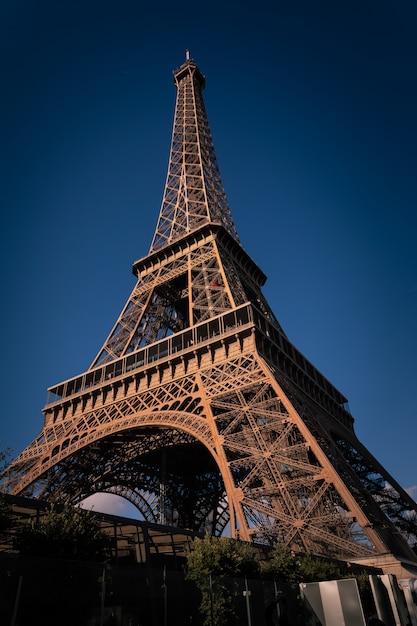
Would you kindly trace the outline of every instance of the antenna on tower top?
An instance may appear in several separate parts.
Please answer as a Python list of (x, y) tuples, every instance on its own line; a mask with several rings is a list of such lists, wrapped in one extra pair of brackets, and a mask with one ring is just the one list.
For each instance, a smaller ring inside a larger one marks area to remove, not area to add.
[(186, 60), (186, 61), (190, 60), (190, 50), (188, 49), (187, 48), (185, 52)]

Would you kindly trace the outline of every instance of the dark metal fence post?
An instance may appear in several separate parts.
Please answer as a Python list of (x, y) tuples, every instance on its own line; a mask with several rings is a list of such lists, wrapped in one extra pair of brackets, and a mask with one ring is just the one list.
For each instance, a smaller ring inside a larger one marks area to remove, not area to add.
[(106, 591), (106, 565), (103, 565), (102, 577), (101, 586), (101, 593), (100, 614), (100, 626), (103, 626), (104, 622), (105, 597)]
[(245, 575), (245, 588), (244, 595), (246, 599), (246, 606), (247, 612), (248, 626), (252, 626), (251, 615), (250, 598), (251, 592), (248, 587), (247, 578)]
[(209, 582), (210, 602), (210, 606), (211, 622), (211, 626), (214, 626), (214, 609), (213, 598), (213, 594), (212, 577), (210, 572), (209, 577)]
[(20, 575), (19, 577), (16, 594), (15, 601), (12, 618), (11, 622), (11, 626), (15, 626), (20, 602), (21, 591), (23, 582), (23, 575)]
[(162, 585), (163, 593), (164, 613), (164, 626), (167, 626), (167, 594), (166, 573), (166, 566), (164, 566), (163, 571), (163, 587)]

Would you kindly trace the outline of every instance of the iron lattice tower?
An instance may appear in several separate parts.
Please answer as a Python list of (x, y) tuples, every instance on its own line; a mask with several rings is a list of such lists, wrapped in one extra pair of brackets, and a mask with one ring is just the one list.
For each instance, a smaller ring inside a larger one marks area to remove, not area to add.
[(266, 277), (241, 246), (221, 180), (202, 95), (205, 79), (193, 60), (188, 59), (174, 74), (177, 94), (169, 165), (162, 205), (149, 253), (132, 265), (137, 282), (113, 329), (87, 372), (51, 387), (44, 412), (44, 425), (38, 437), (15, 459), (4, 478), (10, 492), (50, 500), (79, 502), (97, 492), (115, 492), (135, 504), (145, 519), (220, 535), (227, 530), (234, 537), (265, 543), (280, 540), (296, 550), (345, 559), (369, 559), (386, 554), (415, 565), (417, 505), (357, 439), (345, 397), (290, 343), (261, 292)]

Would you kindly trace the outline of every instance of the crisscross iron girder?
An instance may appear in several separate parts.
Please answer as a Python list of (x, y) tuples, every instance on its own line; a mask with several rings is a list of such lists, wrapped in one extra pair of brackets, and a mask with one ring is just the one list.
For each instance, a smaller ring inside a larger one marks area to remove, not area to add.
[[(204, 355), (190, 354), (189, 375), (166, 366), (153, 381), (143, 376), (143, 387), (129, 384), (119, 385), (113, 394), (104, 394), (99, 402), (82, 410), (74, 400), (75, 413), (63, 420), (59, 437), (47, 454), (41, 448), (38, 455), (21, 454), (21, 463), (32, 462), (32, 466), (14, 487), (17, 494), (39, 485), (42, 496), (52, 500), (66, 498), (78, 501), (96, 491), (114, 491), (131, 499), (147, 518), (154, 520), (160, 513), (161, 458), (155, 452), (175, 448), (187, 456), (196, 441), (209, 451), (202, 472), (196, 472), (190, 487), (184, 491), (185, 476), (178, 472), (178, 460), (166, 484), (166, 496), (172, 521), (184, 520), (195, 529), (221, 533), (228, 523), (243, 538), (264, 542), (280, 540), (299, 550), (347, 558), (371, 556), (386, 549), (383, 525), (394, 527), (394, 522), (374, 504), (370, 524), (369, 505), (365, 511), (346, 488), (346, 460), (340, 452), (337, 465), (326, 448), (341, 449), (324, 428), (319, 444), (306, 425), (306, 421), (294, 407), (257, 351), (252, 332), (241, 340), (235, 336), (227, 350), (220, 344), (213, 350), (206, 346)], [(18, 459), (13, 468), (19, 474)], [(302, 398), (294, 388), (300, 403)]]
[(264, 277), (261, 271), (233, 240), (209, 226), (180, 241), (168, 249), (139, 261), (134, 266), (137, 282), (127, 302), (109, 336), (91, 366), (91, 370), (181, 330), (195, 325), (250, 301), (254, 302), (274, 325), (282, 331), (264, 297), (260, 288)]
[(205, 80), (194, 61), (189, 60), (174, 73), (177, 94), (170, 157), (164, 195), (156, 230), (150, 252), (157, 250), (209, 222), (221, 224), (239, 242), (238, 236), (221, 179), (212, 137), (202, 95)]

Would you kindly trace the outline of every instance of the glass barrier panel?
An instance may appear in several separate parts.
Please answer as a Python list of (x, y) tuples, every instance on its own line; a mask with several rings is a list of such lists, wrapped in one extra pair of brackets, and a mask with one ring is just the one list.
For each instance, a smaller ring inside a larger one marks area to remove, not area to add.
[(196, 331), (197, 333), (197, 342), (199, 342), (204, 341), (208, 339), (208, 324), (204, 324), (204, 325), (197, 327)]
[(162, 358), (167, 356), (169, 352), (169, 342), (167, 341), (165, 341), (160, 344), (159, 345), (159, 358)]
[(210, 337), (212, 337), (220, 334), (220, 319), (216, 319), (211, 321), (208, 324), (208, 332)]
[(227, 330), (235, 327), (236, 325), (236, 320), (234, 312), (231, 312), (224, 315), (223, 320), (224, 329)]

